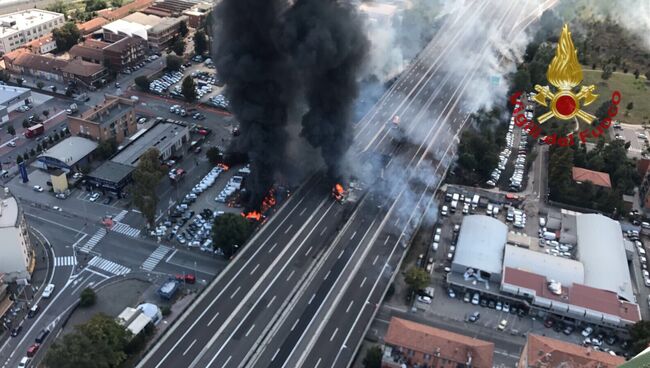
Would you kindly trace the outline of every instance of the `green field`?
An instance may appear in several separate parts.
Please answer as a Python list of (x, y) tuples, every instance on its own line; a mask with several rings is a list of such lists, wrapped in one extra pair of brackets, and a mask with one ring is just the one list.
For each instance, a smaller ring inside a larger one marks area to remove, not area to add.
[[(627, 74), (615, 73), (606, 81), (601, 78), (602, 71), (583, 70), (584, 79), (581, 85), (596, 85), (595, 93), (600, 96), (592, 105), (585, 107), (585, 110), (593, 114), (603, 102), (611, 99), (612, 91), (619, 90), (622, 96), (622, 101), (619, 107), (619, 112), (616, 119), (622, 122), (632, 124), (639, 124), (650, 121), (650, 103), (648, 103), (650, 96), (650, 84), (642, 75), (637, 80), (632, 73)], [(633, 109), (626, 115), (626, 107), (629, 102), (633, 102)]]

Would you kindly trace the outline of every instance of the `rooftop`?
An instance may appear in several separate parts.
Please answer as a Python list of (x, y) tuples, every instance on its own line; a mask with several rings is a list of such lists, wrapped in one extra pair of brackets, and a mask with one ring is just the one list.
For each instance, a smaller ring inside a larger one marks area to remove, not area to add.
[(124, 21), (135, 23), (145, 26), (149, 28), (153, 27), (161, 21), (161, 17), (155, 15), (151, 15), (145, 14), (141, 12), (136, 12), (127, 16), (122, 19)]
[(545, 277), (533, 272), (505, 267), (501, 290), (520, 296), (524, 293), (535, 295), (533, 304), (561, 312), (590, 318), (595, 322), (600, 322), (604, 320), (614, 325), (619, 324), (621, 320), (633, 323), (640, 320), (640, 313), (638, 304), (621, 301), (615, 293), (605, 290), (595, 288), (580, 284), (562, 285), (561, 294), (557, 295), (551, 292), (548, 287), (549, 280)]
[(432, 354), (439, 351), (440, 357), (458, 363), (465, 363), (470, 355), (472, 360), (472, 367), (479, 368), (492, 368), (494, 345), (493, 343), (477, 339), (443, 330), (392, 316), (388, 330), (384, 338), (384, 342), (390, 345), (407, 348), (415, 351)]
[(104, 29), (116, 34), (123, 34), (129, 36), (137, 36), (147, 40), (147, 30), (152, 26), (145, 26), (141, 24), (123, 20), (119, 19), (102, 27)]
[(62, 162), (69, 166), (73, 165), (96, 149), (98, 145), (98, 143), (86, 138), (72, 136), (65, 139), (59, 143), (43, 152), (39, 157), (48, 157)]
[(75, 119), (80, 119), (89, 122), (102, 125), (108, 125), (133, 109), (133, 102), (124, 98), (109, 96), (104, 102), (103, 104), (98, 105), (93, 108), (86, 111), (82, 114), (80, 118), (72, 118)]
[(528, 334), (527, 349), (527, 366), (532, 367), (544, 368), (567, 367), (594, 368), (614, 368), (624, 363), (625, 359), (622, 357), (613, 356), (607, 353), (593, 350), (593, 349), (551, 338), (533, 334)]
[(96, 17), (86, 22), (79, 24), (78, 23), (78, 28), (83, 35), (89, 34), (94, 32), (100, 29), (105, 25), (109, 23), (110, 22), (106, 19), (101, 17)]
[(70, 60), (67, 64), (63, 69), (63, 72), (78, 76), (86, 77), (90, 77), (100, 73), (104, 72), (106, 68), (102, 65), (89, 62), (81, 60), (76, 59), (74, 60)]
[(136, 166), (139, 159), (145, 151), (151, 148), (157, 148), (160, 152), (164, 152), (170, 146), (175, 144), (177, 140), (172, 139), (181, 134), (187, 134), (188, 128), (179, 124), (160, 122), (149, 129), (112, 158), (111, 161), (127, 165)]
[(574, 284), (584, 284), (584, 270), (583, 266), (580, 262), (562, 257), (557, 257), (544, 253), (507, 245), (505, 248), (504, 263), (504, 267), (508, 267), (535, 273), (543, 276), (549, 280), (557, 281), (567, 286)]
[(464, 217), (460, 232), (453, 262), (468, 267), (474, 267), (484, 271), (496, 274), (501, 274), (502, 270), (503, 251), (507, 240), (508, 227), (500, 221), (491, 217), (480, 215), (471, 215)]
[(11, 56), (5, 55), (8, 59), (13, 57), (13, 65), (29, 69), (42, 71), (50, 73), (57, 73), (67, 66), (68, 62), (65, 60), (34, 54), (27, 52), (16, 53), (18, 54), (11, 53)]
[(134, 0), (134, 1), (115, 9), (107, 9), (98, 11), (97, 14), (102, 17), (109, 20), (114, 20), (122, 18), (128, 15), (133, 12), (141, 10), (147, 7), (153, 3), (153, 0)]
[(18, 219), (18, 212), (19, 214), (18, 203), (14, 197), (9, 196), (9, 197), (0, 200), (0, 229), (10, 227), (16, 227)]
[(17, 97), (21, 96), (22, 94), (30, 92), (30, 89), (28, 88), (15, 87), (7, 85), (2, 85), (0, 88), (0, 105), (6, 105), (11, 102)]
[(576, 216), (578, 241), (577, 248), (577, 259), (583, 264), (585, 272), (585, 285), (600, 289), (608, 290), (629, 301), (634, 301), (632, 285), (622, 233), (621, 227), (618, 222), (599, 214), (581, 214)]
[(141, 39), (136, 37), (125, 37), (117, 41), (106, 46), (105, 50), (120, 53), (130, 48), (133, 44), (137, 44), (139, 42), (145, 42)]
[(594, 185), (607, 188), (611, 188), (611, 183), (609, 174), (602, 172), (594, 171), (582, 168), (576, 167), (572, 167), (572, 174), (573, 180), (579, 183), (590, 182)]
[(7, 14), (5, 14), (0, 16), (0, 37), (4, 37), (28, 28), (36, 26), (53, 20), (60, 17), (63, 17), (63, 14), (37, 9), (31, 9)]
[(89, 176), (103, 182), (118, 183), (127, 177), (134, 169), (134, 167), (127, 165), (122, 164), (111, 161), (106, 161), (96, 169), (87, 176)]

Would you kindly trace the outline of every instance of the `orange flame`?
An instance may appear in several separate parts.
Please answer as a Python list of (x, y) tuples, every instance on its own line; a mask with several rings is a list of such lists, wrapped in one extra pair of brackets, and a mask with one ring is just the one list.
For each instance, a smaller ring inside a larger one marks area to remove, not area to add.
[(342, 201), (346, 193), (344, 187), (340, 184), (337, 183), (332, 190), (332, 196), (338, 201)]
[(222, 163), (220, 163), (216, 165), (221, 168), (225, 171), (228, 171), (229, 170), (229, 166)]
[(262, 218), (262, 214), (256, 211), (252, 211), (247, 213), (242, 213), (242, 216), (246, 218), (247, 219), (252, 219), (258, 221)]
[(337, 183), (335, 186), (335, 188), (338, 194), (342, 194), (344, 193), (344, 189), (342, 185)]
[(269, 209), (274, 206), (275, 206), (276, 202), (274, 189), (270, 189), (268, 193), (264, 199), (261, 206), (261, 212), (264, 213)]

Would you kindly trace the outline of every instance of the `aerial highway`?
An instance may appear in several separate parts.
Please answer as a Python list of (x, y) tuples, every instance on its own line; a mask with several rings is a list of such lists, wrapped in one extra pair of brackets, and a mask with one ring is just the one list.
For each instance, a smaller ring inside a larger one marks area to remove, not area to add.
[[(137, 367), (242, 367), (246, 366), (275, 367), (339, 367), (348, 365), (400, 262), (410, 238), (425, 212), (431, 205), (434, 192), (452, 161), (457, 137), (470, 115), (461, 108), (476, 68), (462, 75), (444, 68), (445, 55), (454, 51), (459, 39), (474, 31), (463, 24), (477, 16), (498, 20), (497, 29), (506, 32), (516, 32), (524, 19), (538, 16), (513, 3), (504, 13), (488, 2), (481, 2), (477, 6), (465, 8), (447, 18), (434, 39), (355, 128), (355, 152), (369, 158), (380, 156), (388, 157), (382, 178), (368, 177), (365, 184), (375, 184), (360, 197), (356, 208), (351, 204), (341, 205), (331, 199), (320, 175), (316, 174), (297, 190), (198, 299), (147, 354)], [(491, 46), (487, 35), (477, 34), (473, 47), (476, 51), (476, 65), (482, 62), (486, 51)], [(394, 140), (390, 121), (396, 115), (400, 115), (400, 128), (406, 137), (421, 137), (403, 144)]]

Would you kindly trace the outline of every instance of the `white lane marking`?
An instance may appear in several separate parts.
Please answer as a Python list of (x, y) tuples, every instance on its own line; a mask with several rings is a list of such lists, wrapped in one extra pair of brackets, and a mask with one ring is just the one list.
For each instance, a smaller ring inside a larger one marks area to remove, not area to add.
[(311, 303), (315, 297), (315, 294), (313, 294), (310, 299), (309, 298), (308, 304), (312, 304)]
[(361, 283), (360, 286), (360, 288), (363, 287), (364, 283), (365, 284), (367, 277), (364, 277), (364, 278)]
[(293, 226), (293, 224), (290, 224), (285, 231), (284, 234), (286, 234), (290, 231)]
[(292, 271), (287, 278), (286, 281), (289, 281), (294, 274), (295, 273), (295, 269), (293, 270)]
[(331, 270), (329, 270), (325, 276), (324, 279), (325, 280), (328, 278), (331, 272)]
[(246, 337), (248, 337), (250, 333), (253, 329), (255, 326), (255, 324), (253, 324), (246, 333), (245, 336)]
[(391, 235), (387, 236), (384, 242), (384, 245), (386, 245), (389, 240), (390, 236)]
[(377, 255), (373, 261), (372, 265), (374, 266), (376, 263), (379, 257), (379, 255)]
[(297, 325), (300, 319), (297, 319), (292, 326), (290, 330), (291, 331), (293, 331)]
[(164, 262), (169, 263), (173, 256), (177, 253), (178, 249), (175, 249), (166, 260), (166, 261)]
[(276, 357), (280, 350), (280, 348), (277, 348), (276, 352), (275, 353), (271, 359), (272, 362)]
[(255, 271), (256, 271), (259, 266), (259, 262), (250, 273), (251, 276)]
[(327, 229), (327, 226), (325, 226), (320, 233), (320, 236), (324, 236), (323, 235)]
[(224, 368), (232, 358), (232, 355), (230, 355), (224, 364)]
[(354, 231), (350, 238), (350, 240), (353, 240), (357, 233), (357, 231)]
[(241, 286), (239, 286), (232, 294), (230, 297), (230, 299), (233, 299), (234, 297), (238, 292), (241, 288)]
[(278, 244), (276, 241), (269, 250), (268, 253), (271, 253)]
[(355, 301), (351, 300), (349, 305), (346, 309), (346, 313), (348, 313), (354, 302)]
[(299, 214), (299, 216), (303, 216), (304, 212), (308, 209), (307, 208), (306, 206)]
[(207, 326), (210, 326), (219, 315), (219, 312), (217, 312), (211, 319), (208, 323)]
[(313, 367), (316, 368), (317, 368), (321, 362), (322, 358), (319, 358), (315, 366)]
[(311, 251), (313, 247), (314, 246), (310, 246), (310, 248), (306, 251), (305, 256), (308, 256)]
[(191, 343), (183, 353), (182, 355), (185, 356), (192, 347), (197, 341), (197, 339), (194, 339)]
[(331, 336), (329, 341), (332, 342), (338, 331), (338, 328), (336, 328), (332, 335), (333, 336)]
[(272, 303), (273, 303), (276, 298), (275, 294), (273, 297), (269, 302), (266, 307), (267, 308), (269, 308)]
[(340, 259), (342, 256), (345, 250), (346, 249), (342, 249), (340, 253), (337, 258), (338, 259)]

